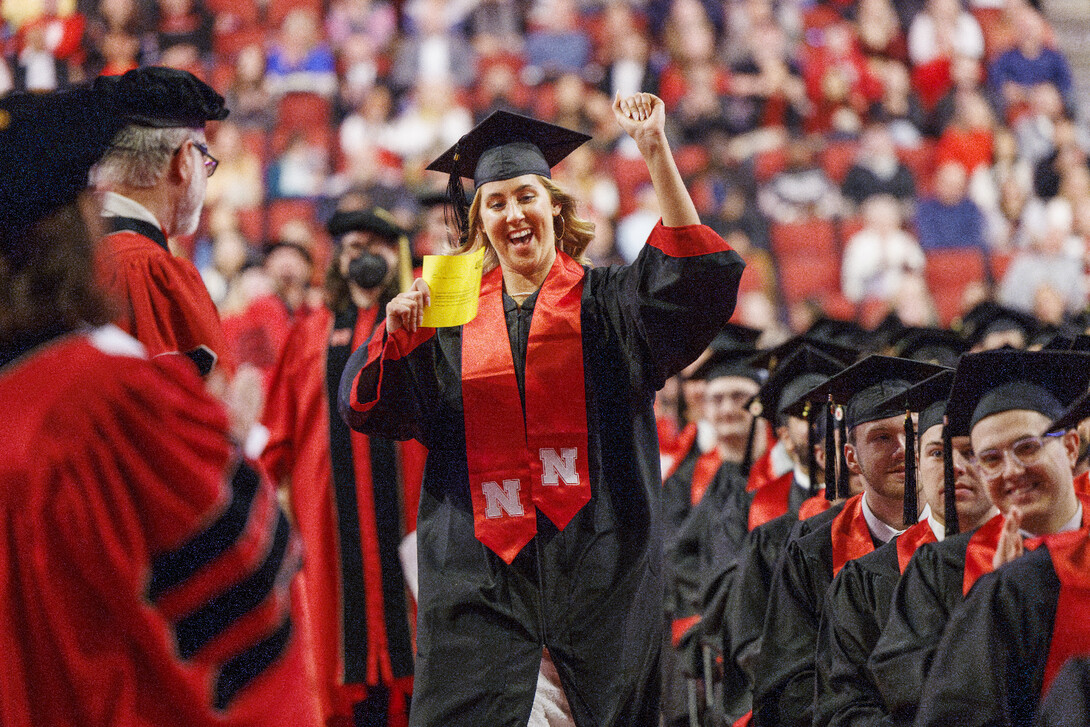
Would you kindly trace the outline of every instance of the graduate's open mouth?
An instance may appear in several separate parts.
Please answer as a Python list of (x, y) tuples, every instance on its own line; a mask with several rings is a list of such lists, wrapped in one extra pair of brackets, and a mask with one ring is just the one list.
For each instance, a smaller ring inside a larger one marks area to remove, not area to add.
[(509, 244), (515, 247), (519, 247), (529, 245), (533, 238), (533, 231), (530, 229), (526, 229), (508, 234), (508, 240)]

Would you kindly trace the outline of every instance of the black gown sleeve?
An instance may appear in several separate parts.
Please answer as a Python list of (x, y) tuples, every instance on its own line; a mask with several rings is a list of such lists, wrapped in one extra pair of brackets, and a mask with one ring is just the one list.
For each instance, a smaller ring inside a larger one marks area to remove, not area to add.
[(738, 287), (744, 267), (741, 257), (707, 226), (665, 227), (660, 220), (632, 265), (592, 269), (588, 275), (589, 284), (596, 289), (601, 285), (615, 288), (615, 295), (606, 296), (611, 327), (622, 341), (630, 359), (629, 364), (648, 377), (652, 392), (660, 389), (667, 378), (676, 374), (696, 359), (731, 317), (736, 303)]
[(817, 633), (826, 590), (831, 579), (831, 526), (825, 526), (802, 538), (789, 542), (773, 580), (762, 635), (762, 647), (754, 669), (753, 726), (758, 727), (809, 727), (812, 721), (815, 686), (814, 679), (814, 657)]
[(1049, 692), (1042, 701), (1038, 715), (1034, 723), (1034, 727), (1083, 727), (1090, 724), (1090, 657), (1078, 657), (1070, 660), (1063, 665), (1052, 682)]
[(343, 419), (355, 430), (399, 441), (416, 439), (430, 448), (434, 445), (428, 425), (434, 405), (440, 398), (439, 378), (436, 374), (437, 329), (421, 328), (411, 335), (404, 328), (388, 335), (384, 321), (375, 330), (370, 341), (352, 353), (342, 375), (338, 393), (338, 406)]
[(913, 723), (922, 690), (935, 650), (953, 610), (962, 600), (962, 582), (965, 549), (971, 533), (964, 533), (939, 543), (926, 544), (917, 549), (894, 590), (887, 621), (867, 664), (871, 682), (877, 686), (888, 713), (897, 725), (909, 725)]
[(789, 513), (751, 530), (743, 542), (733, 583), (728, 592), (724, 583), (726, 602), (724, 609), (723, 628), (724, 654), (746, 673), (752, 683), (753, 663), (760, 648), (760, 640), (774, 569), (796, 521)]
[(1060, 585), (1046, 548), (1040, 548), (997, 570), (983, 576), (976, 582), (965, 600), (954, 612), (936, 651), (932, 667), (925, 682), (916, 722), (917, 727), (957, 726), (962, 727), (1031, 727), (1038, 708), (1045, 666), (1049, 652)]
[(814, 727), (884, 727), (891, 724), (875, 685), (868, 678), (866, 663), (880, 635), (894, 587), (899, 576), (896, 546), (894, 541), (873, 552), (847, 563), (830, 585), (821, 618), (815, 655), (816, 689)]

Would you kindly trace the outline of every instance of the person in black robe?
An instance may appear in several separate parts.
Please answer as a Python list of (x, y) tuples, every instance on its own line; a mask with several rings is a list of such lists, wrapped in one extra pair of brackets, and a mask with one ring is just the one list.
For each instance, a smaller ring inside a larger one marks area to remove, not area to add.
[(1090, 598), (1087, 593), (1090, 546), (1086, 530), (1077, 530), (1044, 537), (1040, 546), (979, 579), (964, 602), (954, 612), (939, 645), (923, 693), (915, 724), (923, 726), (940, 725), (1032, 727), (1043, 694), (1047, 694), (1051, 678), (1067, 656), (1090, 654), (1090, 631), (1085, 624), (1090, 613)]
[(524, 725), (530, 714), (537, 674), (547, 648), (577, 726), (650, 724), (658, 722), (663, 585), (661, 491), (653, 397), (664, 381), (694, 360), (730, 318), (744, 262), (717, 235), (701, 224), (668, 149), (663, 102), (647, 93), (613, 101), (614, 116), (644, 155), (664, 216), (632, 266), (585, 270), (576, 260), (590, 241), (593, 229), (574, 215), (574, 201), (551, 181), (549, 168), (588, 137), (504, 112), (492, 114), (431, 166), (453, 177), (473, 177), (477, 190), (471, 208), (457, 210), (466, 253), (485, 248), (485, 269), (476, 317), (461, 327), (432, 328), (421, 325), (431, 294), (422, 279), (388, 304), (385, 326), (349, 360), (340, 389), (340, 410), (353, 428), (396, 439), (417, 438), (429, 449), (418, 517), (420, 584), (416, 670), (411, 725)]
[(1053, 681), (1049, 692), (1042, 700), (1038, 714), (1034, 723), (1034, 727), (1080, 727), (1090, 723), (1090, 656), (1072, 658), (1063, 665)]
[(803, 538), (789, 542), (774, 577), (764, 624), (761, 650), (754, 668), (753, 725), (808, 725), (812, 722), (814, 693), (814, 647), (826, 589), (844, 562), (874, 549), (875, 545), (886, 542), (902, 528), (902, 504), (904, 483), (902, 413), (882, 406), (895, 394), (942, 370), (934, 365), (881, 356), (871, 356), (847, 368), (805, 396), (814, 405), (828, 399), (837, 405), (843, 441), (842, 494), (847, 494), (847, 471), (860, 475), (864, 493), (849, 498), (837, 516)]
[[(848, 562), (830, 586), (819, 630), (816, 657), (817, 686), (814, 725), (886, 725), (887, 715), (878, 688), (865, 666), (887, 620), (893, 592), (912, 553), (921, 543), (942, 541), (948, 533), (956, 534), (959, 521), (973, 528), (996, 513), (984, 487), (967, 460), (971, 452), (967, 436), (950, 437), (948, 454), (943, 429), (946, 402), (954, 371), (945, 371), (909, 389), (894, 402), (907, 411), (918, 412), (918, 446), (906, 447), (906, 473), (918, 467), (918, 478), (905, 478), (905, 523), (917, 520), (917, 480), (926, 503), (920, 521), (876, 551)], [(957, 518), (949, 518), (945, 502), (956, 503)], [(912, 434), (913, 425), (906, 425), (906, 441)], [(945, 466), (948, 455), (951, 459), (949, 468)]]
[[(973, 531), (967, 531), (938, 543), (921, 545), (907, 566), (895, 590), (887, 623), (867, 663), (893, 724), (913, 724), (937, 646), (955, 608), (963, 601), (966, 589), (980, 573), (990, 570), (1004, 520), (998, 514)], [(1008, 350), (967, 354), (960, 359), (947, 408), (952, 432), (971, 431), (975, 423), (991, 414), (1039, 421), (1039, 431), (1043, 432), (1048, 422), (1063, 413), (1063, 402), (1071, 403), (1086, 387), (1090, 374), (1084, 354), (1065, 352), (1025, 352)], [(1075, 505), (1073, 485), (1058, 484), (1043, 514), (1035, 504), (1034, 526), (1047, 533), (1065, 525)], [(989, 497), (1002, 513), (1011, 507), (1010, 499), (988, 482)], [(1060, 525), (1050, 526), (1040, 518), (1053, 506), (1064, 519)]]

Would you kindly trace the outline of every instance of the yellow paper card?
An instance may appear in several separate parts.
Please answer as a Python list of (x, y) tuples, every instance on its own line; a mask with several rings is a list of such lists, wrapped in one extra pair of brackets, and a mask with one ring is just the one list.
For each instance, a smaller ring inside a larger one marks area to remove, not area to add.
[(450, 327), (463, 325), (473, 319), (477, 313), (483, 267), (484, 247), (473, 253), (462, 255), (424, 255), (422, 277), (430, 288), (431, 304), (424, 309), (423, 327)]

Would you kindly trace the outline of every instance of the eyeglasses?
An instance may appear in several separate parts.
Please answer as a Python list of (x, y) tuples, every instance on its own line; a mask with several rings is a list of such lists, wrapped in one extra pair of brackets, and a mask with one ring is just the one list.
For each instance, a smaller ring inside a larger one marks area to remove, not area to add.
[(1006, 454), (1009, 452), (1014, 461), (1024, 467), (1033, 466), (1039, 462), (1044, 446), (1049, 439), (1063, 436), (1065, 432), (1054, 432), (1039, 436), (1032, 436), (1023, 438), (1006, 447), (989, 449), (976, 454), (970, 459), (971, 463), (978, 467), (985, 477), (996, 478), (1003, 472), (1006, 464)]
[(211, 177), (218, 167), (219, 161), (209, 153), (207, 146), (199, 142), (193, 141), (193, 145), (201, 154), (204, 158), (204, 166), (206, 170), (207, 177)]

